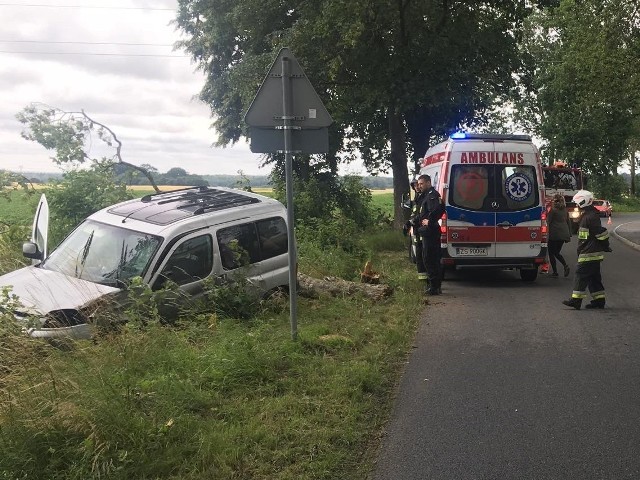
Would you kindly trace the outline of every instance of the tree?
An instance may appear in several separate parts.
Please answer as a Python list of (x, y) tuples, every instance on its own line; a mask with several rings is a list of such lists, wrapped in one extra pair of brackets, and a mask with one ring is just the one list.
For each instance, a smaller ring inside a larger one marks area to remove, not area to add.
[[(26, 128), (22, 133), (22, 137), (30, 141), (35, 141), (48, 150), (54, 150), (55, 156), (51, 158), (57, 165), (69, 165), (76, 166), (87, 161), (100, 162), (107, 162), (110, 168), (116, 163), (138, 172), (145, 176), (156, 192), (159, 190), (150, 172), (144, 168), (124, 161), (122, 155), (122, 143), (112, 129), (88, 116), (84, 111), (66, 111), (41, 104), (31, 104), (15, 116)], [(115, 150), (111, 158), (94, 159), (90, 155), (90, 146), (94, 134), (106, 145)]]
[(587, 171), (595, 175), (614, 174), (622, 161), (634, 156), (640, 131), (638, 119), (640, 96), (638, 92), (640, 77), (636, 67), (640, 58), (640, 14), (633, 0), (560, 0), (556, 7), (539, 13), (533, 19), (525, 46), (531, 68), (524, 84), (529, 87), (524, 102), (520, 103), (522, 115), (535, 119), (531, 126), (538, 135), (546, 139), (551, 158), (560, 158), (580, 165)]
[[(310, 171), (335, 173), (340, 158), (351, 159), (359, 155), (372, 173), (390, 167), (393, 173), (396, 223), (401, 222), (400, 196), (409, 190), (407, 159), (410, 145), (415, 159), (423, 155), (432, 139), (450, 132), (462, 124), (473, 125), (484, 121), (482, 113), (512, 86), (512, 72), (518, 65), (516, 42), (521, 22), (528, 12), (522, 2), (486, 1), (461, 1), (453, 5), (446, 1), (322, 0), (311, 2), (300, 0), (275, 1), (251, 0), (198, 2), (194, 0), (180, 0), (176, 24), (190, 37), (181, 44), (208, 76), (199, 97), (210, 106), (220, 146), (235, 142), (248, 133), (241, 119), (279, 48), (287, 45), (295, 53), (335, 120), (331, 133), (330, 152), (317, 161)], [(297, 160), (297, 169), (302, 179), (305, 160)]]

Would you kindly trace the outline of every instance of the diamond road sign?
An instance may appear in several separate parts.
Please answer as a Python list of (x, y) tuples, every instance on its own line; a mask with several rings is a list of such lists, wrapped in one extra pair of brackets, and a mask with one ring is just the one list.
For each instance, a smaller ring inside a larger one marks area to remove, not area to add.
[[(282, 48), (272, 65), (245, 116), (245, 122), (250, 126), (251, 142), (251, 151), (255, 153), (273, 153), (284, 150), (284, 128), (290, 129), (292, 137), (292, 151), (304, 153), (326, 153), (328, 149), (328, 127), (334, 122), (295, 57), (288, 48)], [(287, 106), (284, 97), (289, 99)]]

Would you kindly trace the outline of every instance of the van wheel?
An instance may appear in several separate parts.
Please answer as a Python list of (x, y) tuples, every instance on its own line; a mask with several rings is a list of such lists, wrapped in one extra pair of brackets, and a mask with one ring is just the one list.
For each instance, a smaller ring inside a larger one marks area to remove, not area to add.
[(538, 269), (520, 269), (520, 275), (522, 280), (524, 281), (531, 282), (536, 280), (538, 273)]

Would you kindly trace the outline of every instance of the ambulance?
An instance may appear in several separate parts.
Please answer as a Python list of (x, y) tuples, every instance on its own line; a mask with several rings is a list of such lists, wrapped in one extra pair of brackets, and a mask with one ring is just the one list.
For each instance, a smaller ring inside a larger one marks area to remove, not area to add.
[(535, 281), (539, 267), (544, 264), (547, 253), (548, 228), (546, 218), (544, 185), (540, 153), (528, 135), (481, 134), (458, 132), (445, 141), (430, 148), (421, 163), (420, 174), (429, 174), (434, 187), (440, 193), (445, 204), (445, 214), (441, 221), (441, 241), (443, 270), (485, 268), (518, 270), (522, 281)]

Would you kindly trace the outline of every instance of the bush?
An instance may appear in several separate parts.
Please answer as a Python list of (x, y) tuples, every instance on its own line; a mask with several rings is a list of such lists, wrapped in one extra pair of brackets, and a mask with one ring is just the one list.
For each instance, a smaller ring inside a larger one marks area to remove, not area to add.
[(119, 202), (133, 198), (132, 194), (127, 189), (125, 184), (115, 180), (112, 163), (108, 161), (95, 162), (91, 168), (86, 170), (71, 170), (66, 172), (61, 181), (45, 190), (51, 214), (49, 241), (49, 246), (55, 246), (76, 226), (91, 214), (101, 209)]
[(27, 227), (17, 225), (9, 226), (0, 225), (4, 229), (0, 231), (0, 274), (4, 274), (22, 267), (26, 265), (27, 261), (22, 255), (21, 251), (22, 244), (28, 237), (29, 232)]

